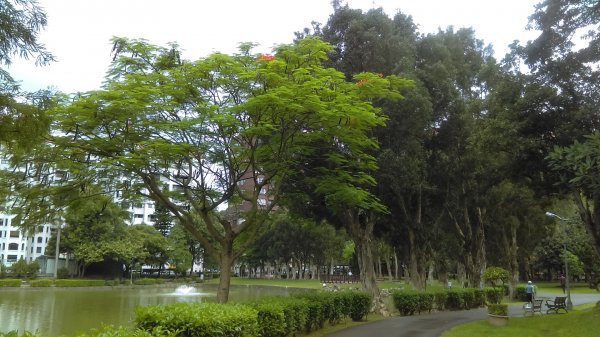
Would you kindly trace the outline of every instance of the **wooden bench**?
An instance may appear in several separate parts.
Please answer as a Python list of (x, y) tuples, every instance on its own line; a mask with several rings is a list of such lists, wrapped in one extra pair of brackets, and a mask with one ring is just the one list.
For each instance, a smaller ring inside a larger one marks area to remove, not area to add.
[(528, 314), (535, 315), (535, 313), (540, 313), (538, 314), (542, 315), (542, 311), (543, 299), (535, 299), (534, 298), (533, 303), (526, 303), (523, 305), (524, 313), (524, 317)]
[(566, 305), (566, 297), (557, 297), (553, 300), (546, 300), (546, 305), (548, 308), (546, 312), (547, 314), (551, 311), (553, 311), (558, 314), (559, 310), (561, 310), (561, 309), (565, 311), (565, 313), (569, 313), (568, 312)]

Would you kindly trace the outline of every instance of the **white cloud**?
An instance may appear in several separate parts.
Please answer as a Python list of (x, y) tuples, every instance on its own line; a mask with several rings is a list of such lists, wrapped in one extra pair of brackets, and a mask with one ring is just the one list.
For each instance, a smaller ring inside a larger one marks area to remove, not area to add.
[[(155, 44), (163, 45), (169, 42), (177, 42), (185, 51), (184, 58), (195, 59), (216, 51), (230, 53), (236, 50), (240, 42), (257, 42), (263, 47), (259, 51), (270, 51), (275, 44), (291, 43), (295, 32), (309, 26), (314, 21), (325, 23), (332, 12), (331, 0), (236, 0), (169, 0), (38, 0), (46, 10), (50, 22), (39, 38), (57, 58), (57, 62), (45, 67), (35, 67), (32, 61), (17, 60), (9, 70), (15, 78), (21, 80), (25, 90), (35, 90), (53, 86), (65, 92), (87, 91), (98, 88), (109, 65), (111, 45), (109, 40), (113, 36), (122, 36), (130, 38), (144, 38)], [(350, 7), (366, 10), (373, 7), (383, 7), (387, 14), (393, 16), (399, 8), (403, 13), (412, 15), (415, 23), (419, 24), (421, 32), (434, 32), (452, 25), (456, 28), (473, 27), (478, 38), (494, 44), (495, 50), (504, 53), (507, 45), (515, 39), (526, 40), (534, 36), (523, 31), (527, 18), (533, 11), (534, 0), (458, 0), (454, 1), (438, 0), (348, 0)]]

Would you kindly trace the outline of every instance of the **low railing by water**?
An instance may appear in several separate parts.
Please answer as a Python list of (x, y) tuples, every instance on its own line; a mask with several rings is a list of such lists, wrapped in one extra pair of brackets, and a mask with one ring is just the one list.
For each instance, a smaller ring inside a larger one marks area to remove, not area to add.
[(320, 282), (325, 283), (352, 283), (359, 282), (359, 279), (357, 275), (335, 274), (334, 275), (328, 274), (320, 274), (319, 277)]

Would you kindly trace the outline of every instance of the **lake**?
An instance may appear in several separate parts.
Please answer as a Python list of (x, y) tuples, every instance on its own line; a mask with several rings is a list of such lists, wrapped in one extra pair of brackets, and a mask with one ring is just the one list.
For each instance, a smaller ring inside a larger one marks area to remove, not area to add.
[[(39, 331), (48, 336), (71, 335), (91, 329), (100, 327), (104, 324), (121, 325), (130, 325), (134, 317), (134, 309), (138, 306), (169, 304), (180, 302), (216, 302), (216, 285), (195, 285), (191, 291), (176, 291), (176, 287), (97, 287), (75, 288), (0, 288), (0, 332), (7, 332), (13, 330)], [(280, 287), (252, 286), (231, 286), (230, 297), (231, 302), (250, 300), (268, 296), (287, 295), (308, 290)]]

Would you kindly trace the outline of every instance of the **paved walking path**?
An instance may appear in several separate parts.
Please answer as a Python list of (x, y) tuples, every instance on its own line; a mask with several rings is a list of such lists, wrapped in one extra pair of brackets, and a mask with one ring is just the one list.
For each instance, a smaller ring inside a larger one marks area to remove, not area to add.
[[(329, 337), (362, 337), (366, 336), (375, 337), (383, 336), (388, 337), (439, 337), (446, 330), (460, 324), (476, 320), (487, 319), (487, 308), (480, 308), (471, 310), (459, 311), (448, 311), (430, 314), (403, 317), (399, 316), (367, 324), (346, 329), (327, 335)], [(571, 297), (574, 305), (596, 302), (600, 301), (600, 294), (572, 294)], [(523, 313), (522, 304), (517, 303), (509, 305), (509, 315), (522, 317)], [(557, 296), (563, 296), (556, 294), (539, 294), (539, 297), (544, 297), (553, 298)]]

